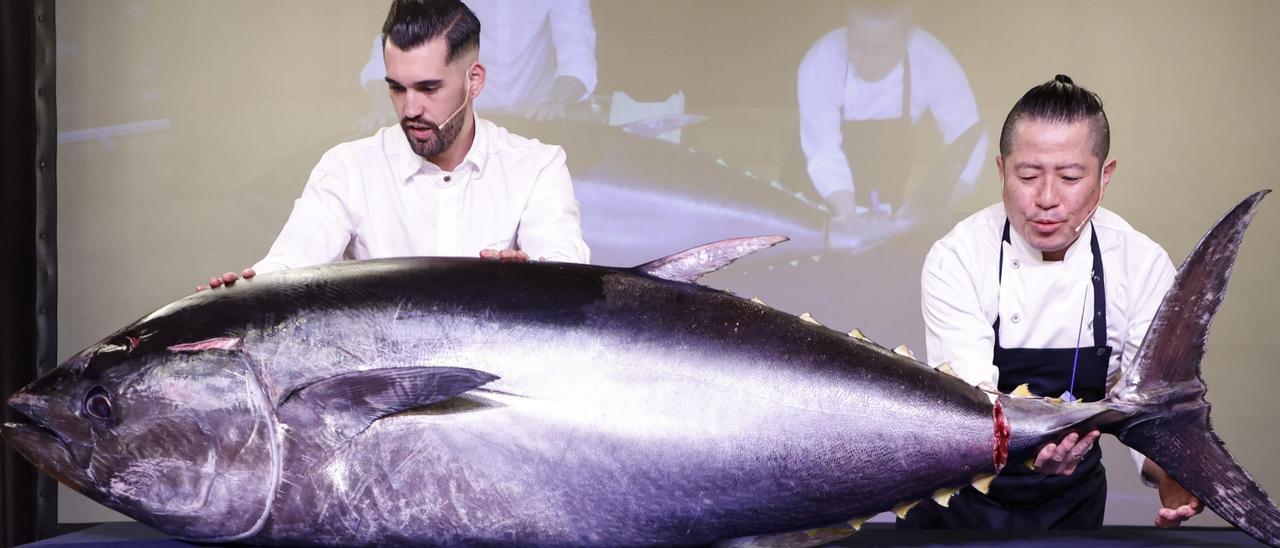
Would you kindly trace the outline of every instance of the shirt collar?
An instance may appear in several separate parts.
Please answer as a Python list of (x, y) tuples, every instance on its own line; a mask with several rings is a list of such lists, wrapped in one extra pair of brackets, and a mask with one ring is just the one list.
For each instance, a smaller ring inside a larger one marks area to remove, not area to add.
[[(395, 125), (384, 129), (384, 147), (393, 158), (396, 180), (402, 183), (408, 182), (411, 177), (420, 172), (430, 173), (443, 171), (413, 151), (401, 126)], [(475, 129), (475, 137), (471, 147), (460, 164), (454, 171), (461, 171), (469, 165), (478, 174), (484, 171), (491, 148), (490, 139), (491, 129), (488, 122), (479, 118), (473, 112), (472, 116)]]
[[(1083, 254), (1091, 257), (1090, 242), (1093, 232), (1093, 222), (1088, 222), (1081, 230), (1077, 238), (1068, 248), (1064, 258), (1062, 264), (1070, 263)], [(1010, 247), (1017, 255), (1025, 260), (1032, 260), (1036, 262), (1047, 263), (1058, 261), (1044, 261), (1042, 252), (1034, 248), (1023, 238), (1019, 232), (1011, 227), (1010, 232)]]

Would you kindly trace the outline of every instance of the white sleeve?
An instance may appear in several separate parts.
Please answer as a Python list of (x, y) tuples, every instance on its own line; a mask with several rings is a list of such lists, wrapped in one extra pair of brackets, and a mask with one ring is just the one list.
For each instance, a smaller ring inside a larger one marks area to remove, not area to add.
[(597, 64), (595, 55), (596, 35), (588, 0), (557, 0), (549, 14), (551, 35), (555, 47), (556, 63), (556, 77), (568, 76), (579, 80), (586, 89), (579, 101), (584, 100), (594, 92), (597, 82)]
[(926, 330), (927, 362), (934, 367), (948, 361), (957, 374), (969, 384), (976, 385), (986, 382), (997, 384), (999, 371), (994, 364), (994, 329), (982, 310), (976, 282), (977, 276), (964, 265), (955, 250), (940, 242), (934, 244), (926, 258), (921, 277), (922, 312)]
[[(976, 100), (961, 66), (945, 46), (935, 39), (930, 41), (927, 81), (928, 85), (923, 91), (928, 94), (927, 105), (933, 115), (945, 143), (949, 145), (980, 121)], [(964, 188), (960, 189), (960, 194), (967, 194), (981, 175), (980, 171), (986, 159), (988, 140), (985, 131), (978, 141), (960, 178)]]
[(354, 225), (345, 204), (348, 199), (347, 182), (340, 164), (332, 159), (329, 153), (321, 160), (313, 171), (300, 197), (296, 200), (292, 211), (284, 227), (265, 257), (252, 268), (260, 274), (341, 260), (354, 234)]
[(374, 37), (373, 44), (369, 59), (360, 72), (360, 81), (363, 89), (368, 90), (371, 82), (383, 82), (386, 77), (382, 46), (382, 35), (378, 35)]
[[(1173, 284), (1176, 270), (1167, 253), (1162, 248), (1147, 265), (1145, 272), (1137, 272), (1130, 278), (1129, 293), (1131, 297), (1128, 304), (1131, 308), (1130, 320), (1121, 349), (1121, 378), (1125, 378), (1142, 343), (1153, 319), (1166, 294)], [(1146, 457), (1134, 449), (1129, 450), (1138, 470), (1141, 481), (1149, 487), (1156, 487), (1142, 472), (1142, 467)]]
[(797, 81), (798, 107), (800, 126), (800, 144), (806, 160), (807, 173), (818, 193), (824, 197), (841, 190), (853, 191), (854, 187), (853, 175), (843, 148), (843, 137), (841, 132), (843, 95), (846, 59), (835, 58), (824, 46), (825, 37), (817, 42), (807, 53), (799, 66)]
[(518, 247), (534, 260), (542, 259), (565, 262), (588, 263), (590, 259), (589, 250), (582, 236), (579, 205), (574, 196), (570, 175), (566, 165), (564, 150), (557, 146), (550, 160), (537, 174), (528, 202), (525, 206), (517, 230)]

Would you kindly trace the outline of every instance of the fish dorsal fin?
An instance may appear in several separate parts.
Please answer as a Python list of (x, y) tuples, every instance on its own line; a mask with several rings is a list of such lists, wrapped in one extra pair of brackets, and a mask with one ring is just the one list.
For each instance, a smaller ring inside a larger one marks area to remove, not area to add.
[(312, 420), (315, 426), (328, 429), (342, 438), (351, 438), (363, 431), (376, 420), (384, 416), (446, 400), (497, 379), (495, 375), (472, 369), (448, 367), (403, 367), (359, 371), (330, 377), (307, 385), (292, 392), (280, 407), (282, 416), (294, 429)]
[(788, 240), (789, 238), (782, 236), (762, 236), (724, 240), (697, 247), (635, 267), (635, 269), (658, 278), (673, 281), (693, 283), (703, 276), (726, 266), (738, 259)]

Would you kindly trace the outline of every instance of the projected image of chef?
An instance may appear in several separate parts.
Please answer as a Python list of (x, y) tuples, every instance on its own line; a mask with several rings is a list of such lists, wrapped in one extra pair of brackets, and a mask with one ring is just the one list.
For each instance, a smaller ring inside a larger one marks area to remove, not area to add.
[[(882, 220), (901, 219), (904, 209), (920, 215), (931, 209), (945, 208), (955, 198), (971, 191), (981, 170), (987, 142), (981, 131), (976, 102), (960, 65), (940, 40), (913, 23), (914, 3), (901, 1), (854, 0), (847, 5), (845, 26), (823, 35), (809, 48), (798, 69), (798, 99), (801, 143), (808, 177), (833, 213), (833, 231), (867, 229)], [(922, 118), (932, 116), (939, 131), (928, 137), (949, 146), (939, 158), (958, 158), (951, 168), (937, 165), (915, 193), (907, 194)]]
[[(588, 98), (596, 86), (597, 69), (595, 53), (596, 37), (589, 0), (465, 0), (466, 4), (482, 23), (480, 60), (487, 68), (488, 87), (476, 100), (476, 109), (487, 114), (506, 113), (542, 120), (562, 118), (567, 108)], [(394, 115), (386, 101), (385, 87), (382, 82), (385, 76), (381, 36), (374, 37), (369, 59), (360, 74), (361, 83), (368, 93), (371, 101), (370, 115), (359, 122), (360, 129), (372, 130), (388, 124), (386, 117)]]

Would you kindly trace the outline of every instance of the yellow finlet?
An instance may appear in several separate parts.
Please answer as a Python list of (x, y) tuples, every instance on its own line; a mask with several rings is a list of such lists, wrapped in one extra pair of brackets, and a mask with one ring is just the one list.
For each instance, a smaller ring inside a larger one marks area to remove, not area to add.
[(1033, 471), (1036, 469), (1035, 463), (1036, 459), (1036, 455), (1032, 455), (1025, 460), (1024, 463), (1027, 468)]
[(948, 507), (950, 498), (959, 492), (959, 488), (943, 488), (936, 490), (932, 497), (937, 504), (943, 507)]
[(758, 297), (752, 297), (750, 300), (755, 303), (758, 304), (767, 306), (765, 302), (757, 296)]
[(1036, 396), (1030, 391), (1028, 384), (1024, 383), (1017, 386), (1014, 390), (1010, 392), (1010, 396), (1020, 398), (1031, 398)]
[(995, 474), (989, 474), (976, 477), (971, 485), (980, 492), (984, 494), (988, 494), (992, 480), (995, 478)]
[(859, 531), (863, 525), (871, 516), (867, 516), (865, 517), (857, 518), (849, 520), (847, 523), (854, 531)]
[(870, 339), (864, 335), (862, 331), (857, 328), (855, 328), (848, 332), (848, 336), (860, 340), (869, 341)]
[(914, 359), (915, 357), (912, 351), (905, 345), (901, 345), (893, 349), (894, 353), (908, 357)]
[(810, 313), (806, 312), (799, 316), (799, 319), (812, 324), (821, 326), (822, 324), (815, 319), (813, 317)]
[(944, 362), (937, 367), (940, 372), (944, 373), (953, 377), (959, 378), (958, 374), (952, 367), (950, 361)]
[(909, 503), (904, 503), (894, 507), (893, 510), (894, 514), (900, 519), (905, 519), (909, 511), (917, 505), (921, 501), (917, 500)]

